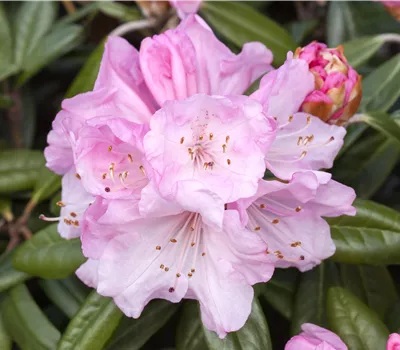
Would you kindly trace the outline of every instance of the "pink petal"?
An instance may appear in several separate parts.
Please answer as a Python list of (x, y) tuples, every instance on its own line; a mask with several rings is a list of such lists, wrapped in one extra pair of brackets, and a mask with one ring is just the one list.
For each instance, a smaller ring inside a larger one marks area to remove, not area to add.
[(387, 345), (387, 350), (400, 350), (400, 334), (395, 333), (391, 333), (393, 334), (390, 334)]
[(99, 263), (97, 260), (89, 259), (76, 270), (76, 274), (79, 279), (88, 286), (92, 288), (97, 288), (98, 282), (98, 267)]
[(169, 1), (171, 5), (177, 9), (178, 16), (182, 19), (186, 18), (189, 14), (193, 14), (197, 12), (200, 6), (202, 0), (193, 0), (189, 1), (181, 0), (172, 0), (170, 1)]
[(265, 114), (277, 118), (279, 124), (285, 124), (289, 116), (299, 111), (301, 105), (308, 94), (314, 90), (314, 78), (312, 74), (309, 70), (308, 64), (304, 60), (298, 59), (293, 59), (291, 53), (289, 53), (286, 62), (278, 69), (268, 73), (262, 79), (260, 83), (260, 88), (250, 96), (263, 104)]
[[(343, 140), (346, 130), (342, 127), (326, 124), (316, 117), (310, 116), (304, 113), (295, 113), (287, 122), (278, 128), (277, 135), (275, 140), (266, 156), (268, 167), (276, 176), (282, 179), (289, 180), (295, 172), (306, 170), (315, 170), (331, 168), (334, 160), (336, 156), (343, 144)], [(329, 177), (320, 180), (326, 182)]]
[(198, 16), (190, 15), (175, 29), (169, 30), (162, 34), (143, 40), (140, 51), (140, 63), (146, 82), (158, 103), (162, 106), (165, 101), (184, 99), (196, 93), (202, 93), (223, 95), (243, 93), (260, 75), (269, 70), (272, 59), (272, 53), (260, 43), (249, 43), (244, 45), (242, 53), (235, 55), (221, 42), (217, 39), (205, 22)]

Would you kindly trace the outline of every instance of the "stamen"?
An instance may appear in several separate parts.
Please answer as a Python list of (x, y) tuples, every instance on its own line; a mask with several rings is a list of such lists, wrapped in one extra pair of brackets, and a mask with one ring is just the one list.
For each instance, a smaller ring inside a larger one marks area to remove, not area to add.
[(195, 246), (195, 242), (191, 242), (191, 247)]
[(213, 138), (213, 133), (210, 133), (209, 135), (209, 139), (212, 140)]
[(66, 206), (65, 203), (61, 202), (63, 201), (59, 201), (55, 204), (60, 207), (65, 207)]
[(226, 144), (227, 144), (230, 138), (229, 134), (227, 137), (226, 135)]
[(293, 120), (293, 115), (292, 115), (288, 118), (288, 122), (292, 122)]
[(60, 217), (56, 217), (52, 218), (47, 217), (43, 214), (42, 213), (39, 217), (39, 219), (50, 222), (55, 222), (60, 220)]
[(202, 256), (205, 256), (207, 254), (204, 252), (203, 251)]
[(161, 246), (156, 246), (156, 250), (161, 250)]
[(300, 212), (302, 209), (301, 205), (300, 207), (299, 205), (295, 210), (296, 212)]
[(184, 140), (184, 137), (181, 137), (180, 142), (180, 144), (183, 144)]
[(300, 241), (296, 241), (296, 242), (291, 243), (291, 247), (294, 247), (301, 246), (302, 243)]
[(160, 269), (164, 269), (164, 264), (161, 264), (160, 267)]
[(260, 208), (263, 209), (266, 207), (265, 204), (260, 204)]
[(105, 180), (107, 176), (107, 174), (105, 173), (102, 174), (102, 179)]
[(227, 148), (226, 144), (224, 144), (222, 145), (223, 151), (223, 153), (226, 153), (226, 146)]
[(301, 136), (299, 136), (298, 140), (297, 145), (300, 146), (303, 140), (303, 137)]
[(203, 136), (203, 135), (199, 137), (199, 140), (202, 141), (204, 137)]
[(128, 160), (132, 163), (133, 163), (133, 159), (131, 155), (132, 154), (128, 154)]
[(311, 122), (311, 116), (307, 116), (307, 124), (310, 124)]
[(253, 230), (258, 231), (260, 230), (260, 226), (256, 226), (258, 227), (254, 227), (256, 228)]
[(113, 147), (110, 145), (108, 148), (108, 152), (111, 152)]
[(171, 237), (170, 242), (175, 243), (177, 242), (177, 240), (173, 238), (172, 239)]
[(192, 267), (191, 272), (194, 273), (195, 271), (194, 267), (193, 269)]
[(70, 215), (72, 217), (76, 217), (77, 215), (75, 212), (71, 212)]
[(194, 276), (193, 275), (193, 274), (189, 272), (188, 275), (190, 277)]
[(167, 272), (169, 271), (169, 268), (167, 267), (166, 266), (164, 270)]
[(109, 167), (109, 171), (110, 177), (112, 180), (113, 182), (114, 180), (114, 169), (115, 163), (111, 163)]
[(146, 173), (144, 167), (141, 165), (139, 168), (141, 172), (142, 172), (145, 177), (146, 175)]
[(231, 160), (229, 159), (227, 159), (227, 164), (230, 165), (231, 164)]
[(279, 223), (279, 219), (274, 219), (272, 222), (272, 224), (278, 224)]
[(80, 181), (81, 177), (78, 173), (77, 173), (75, 174), (76, 178), (78, 178)]
[(177, 278), (181, 277), (181, 275), (182, 274), (178, 273), (176, 275)]

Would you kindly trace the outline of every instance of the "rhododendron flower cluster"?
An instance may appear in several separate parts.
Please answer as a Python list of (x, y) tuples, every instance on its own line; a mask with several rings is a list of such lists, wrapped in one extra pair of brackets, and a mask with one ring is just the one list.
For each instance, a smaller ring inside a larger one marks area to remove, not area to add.
[(348, 348), (338, 335), (328, 330), (313, 324), (308, 323), (304, 323), (301, 327), (303, 332), (291, 338), (285, 346), (285, 350), (348, 350)]
[(346, 123), (351, 116), (355, 114), (360, 104), (362, 95), (361, 90), (361, 77), (349, 64), (344, 54), (343, 46), (339, 46), (335, 49), (329, 48), (323, 43), (314, 42), (302, 48), (298, 48), (295, 53), (295, 57), (299, 58), (306, 61), (315, 79), (315, 87), (306, 97), (301, 107), (302, 111), (313, 114), (319, 117), (324, 121), (333, 124), (342, 125)]
[[(199, 300), (204, 325), (221, 337), (242, 327), (250, 314), (254, 283), (269, 281), (276, 267), (296, 266), (302, 271), (308, 270), (333, 254), (335, 247), (323, 216), (354, 215), (354, 191), (332, 180), (330, 174), (320, 170), (330, 167), (343, 142), (345, 128), (323, 123), (319, 118), (299, 111), (302, 103), (314, 85), (314, 78), (305, 61), (288, 55), (288, 61), (281, 67), (265, 75), (258, 91), (249, 97), (242, 94), (256, 79), (271, 69), (272, 53), (260, 43), (247, 43), (238, 55), (232, 53), (199, 17), (190, 14), (177, 28), (144, 40), (139, 52), (121, 37), (108, 38), (94, 90), (64, 101), (48, 138), (49, 145), (45, 152), (48, 167), (63, 176), (62, 208), (59, 232), (64, 238), (81, 237), (83, 254), (89, 259), (77, 271), (78, 277), (102, 295), (112, 297), (125, 314), (137, 318), (150, 300), (160, 297), (176, 303), (186, 298)], [(263, 180), (266, 169), (274, 176)]]

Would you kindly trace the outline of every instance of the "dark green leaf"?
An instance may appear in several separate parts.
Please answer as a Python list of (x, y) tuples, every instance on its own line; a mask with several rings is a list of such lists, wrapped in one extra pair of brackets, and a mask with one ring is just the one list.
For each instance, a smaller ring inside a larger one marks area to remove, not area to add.
[(259, 302), (254, 298), (252, 306), (252, 311), (249, 318), (244, 326), (239, 331), (228, 334), (224, 339), (220, 339), (215, 333), (204, 328), (206, 341), (210, 350), (257, 350), (261, 349), (266, 350), (272, 350), (272, 345), (269, 332), (268, 325)]
[(15, 270), (12, 265), (12, 254), (14, 254), (10, 252), (8, 253), (3, 253), (0, 257), (0, 293), (24, 281), (30, 277), (26, 273)]
[(25, 285), (22, 284), (15, 287), (8, 292), (6, 297), (1, 304), (1, 310), (3, 318), (7, 320), (5, 324), (7, 331), (22, 350), (54, 350), (60, 337), (60, 333), (49, 321), (36, 304)]
[(22, 150), (13, 150), (11, 151), (6, 151), (0, 152), (0, 192), (7, 193), (23, 190), (32, 189), (37, 179), (40, 169), (45, 165), (45, 160), (42, 153), (38, 151)]
[(5, 78), (14, 71), (13, 63), (13, 48), (12, 37), (9, 24), (3, 4), (1, 2), (0, 7), (0, 80)]
[(40, 172), (33, 191), (31, 198), (33, 202), (37, 203), (48, 198), (61, 188), (61, 177), (51, 171), (47, 167), (43, 167)]
[(365, 114), (361, 115), (360, 120), (366, 123), (382, 133), (392, 140), (397, 141), (399, 148), (400, 146), (400, 128), (399, 124), (386, 113), (382, 112), (370, 112)]
[(385, 322), (388, 327), (390, 332), (393, 333), (400, 333), (400, 302), (399, 300), (396, 304), (392, 305), (390, 309), (389, 309), (385, 318)]
[(15, 61), (17, 66), (21, 67), (30, 61), (30, 56), (40, 43), (44, 36), (49, 31), (57, 16), (58, 2), (38, 1), (27, 1), (21, 3), (15, 18), (14, 28), (15, 38), (15, 45), (14, 52)]
[(362, 88), (363, 86), (363, 95), (361, 105), (361, 109), (364, 111), (377, 111), (386, 112), (400, 96), (400, 90), (398, 87), (398, 83), (400, 80), (400, 54), (398, 54), (381, 65), (366, 77), (363, 81)]
[(364, 37), (357, 39), (345, 42), (344, 44), (344, 52), (346, 57), (348, 61), (351, 66), (355, 67), (359, 66), (367, 61), (381, 48), (385, 41), (383, 36), (378, 35), (376, 36)]
[(259, 288), (260, 290), (259, 296), (265, 298), (271, 305), (274, 308), (286, 318), (289, 319), (292, 317), (293, 309), (293, 305), (297, 284), (297, 279), (299, 274), (296, 269), (276, 269), (272, 278), (269, 282), (256, 285), (255, 288)]
[(394, 283), (386, 267), (382, 266), (354, 265), (346, 265), (342, 264), (340, 268), (341, 278), (343, 286), (345, 287), (377, 313), (380, 317), (383, 320), (387, 312), (394, 303), (399, 300)]
[(372, 265), (391, 264), (400, 264), (400, 215), (397, 211), (371, 201), (363, 200), (358, 199), (355, 204), (357, 211), (356, 217), (344, 216), (337, 218), (332, 218), (328, 220), (331, 228), (331, 234), (336, 246), (336, 252), (333, 259), (339, 262), (354, 264), (368, 264)]
[(351, 350), (376, 350), (385, 348), (389, 333), (386, 327), (379, 319), (377, 315), (357, 298), (345, 289), (338, 287), (330, 289), (328, 293), (327, 315), (330, 327), (336, 334), (338, 334)]
[(301, 325), (304, 323), (311, 323), (316, 324), (322, 327), (326, 327), (327, 323), (325, 311), (326, 303), (327, 291), (330, 286), (337, 284), (336, 280), (338, 277), (336, 267), (331, 262), (327, 261), (312, 269), (302, 274), (301, 273), (299, 286), (295, 297), (293, 311), (293, 316), (291, 322), (291, 333), (294, 335), (301, 332)]
[[(13, 106), (14, 102), (12, 98), (10, 96), (6, 95), (0, 95), (0, 109), (7, 109)], [(1, 81), (1, 77), (0, 79)]]
[(72, 276), (62, 280), (47, 280), (49, 279), (41, 280), (39, 283), (41, 287), (49, 299), (61, 310), (70, 318), (74, 316), (79, 309), (83, 303), (87, 295), (87, 291), (85, 287), (73, 276)]
[(279, 66), (285, 61), (287, 52), (295, 49), (297, 45), (291, 36), (285, 30), (272, 20), (246, 4), (237, 2), (213, 2), (204, 2), (201, 9), (201, 12), (210, 24), (220, 33), (237, 46), (241, 47), (246, 43), (252, 41), (258, 41), (266, 45), (274, 53), (274, 65)]
[(18, 78), (18, 84), (21, 85), (28, 79), (43, 67), (47, 65), (54, 60), (72, 50), (82, 42), (83, 38), (83, 28), (78, 25), (67, 25), (69, 26), (64, 26), (58, 29), (54, 29), (46, 36), (40, 42), (30, 55), (30, 59), (26, 61), (23, 67), (24, 73)]
[(14, 257), (13, 262), (14, 267), (21, 271), (27, 272), (32, 275), (44, 278), (57, 279), (66, 277), (73, 273), (85, 260), (84, 256), (82, 255), (80, 239), (76, 239), (66, 240), (60, 237), (57, 231), (57, 224), (53, 224), (38, 232), (29, 240), (23, 243), (17, 250)]
[(290, 23), (290, 28), (291, 34), (297, 44), (297, 45), (301, 45), (304, 39), (305, 40), (307, 36), (311, 34), (314, 29), (318, 26), (319, 22), (318, 20), (314, 19), (310, 20), (307, 20), (297, 21)]
[(12, 341), (5, 327), (5, 323), (8, 321), (4, 319), (3, 318), (2, 314), (0, 314), (0, 349), (3, 350), (11, 350), (12, 348)]
[(85, 63), (83, 67), (75, 78), (68, 90), (65, 97), (68, 98), (72, 97), (80, 93), (86, 92), (92, 90), (99, 71), (101, 59), (104, 51), (104, 42), (101, 42), (98, 46), (92, 53), (88, 59)]
[(20, 98), (22, 106), (22, 123), (21, 128), (23, 140), (23, 144), (25, 148), (31, 148), (35, 140), (36, 132), (36, 106), (32, 91), (28, 85), (26, 85), (20, 89)]
[(117, 308), (112, 299), (100, 296), (94, 290), (87, 298), (81, 308), (69, 324), (58, 345), (58, 350), (73, 350), (77, 349), (82, 350), (101, 350), (116, 329), (122, 316), (122, 312)]
[(94, 13), (98, 11), (100, 2), (96, 2), (92, 3), (85, 3), (84, 6), (78, 9), (73, 13), (67, 15), (63, 17), (54, 24), (53, 29), (57, 29), (73, 23), (78, 21), (90, 14)]
[(120, 20), (126, 22), (132, 21), (136, 21), (142, 18), (140, 11), (136, 8), (119, 3), (108, 1), (102, 1), (98, 3), (98, 7), (100, 11), (109, 16)]
[(137, 350), (141, 348), (153, 334), (154, 334), (167, 322), (178, 309), (179, 305), (162, 300), (155, 300), (146, 306), (143, 312), (139, 318), (135, 319), (124, 317), (111, 340), (105, 350)]
[(177, 330), (176, 335), (176, 350), (203, 350), (208, 349), (205, 338), (202, 321), (200, 316), (199, 305), (197, 301), (187, 301), (184, 306), (183, 309)]

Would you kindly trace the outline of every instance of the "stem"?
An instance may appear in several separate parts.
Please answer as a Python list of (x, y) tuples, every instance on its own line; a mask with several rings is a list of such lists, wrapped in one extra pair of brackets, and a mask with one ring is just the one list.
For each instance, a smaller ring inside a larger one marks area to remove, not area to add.
[(72, 1), (65, 0), (63, 1), (62, 2), (62, 3), (68, 14), (72, 14), (76, 12), (76, 10), (75, 6)]
[(122, 36), (130, 32), (155, 26), (157, 22), (157, 20), (153, 18), (148, 19), (136, 21), (123, 24), (114, 29), (109, 35), (112, 36)]
[(30, 200), (27, 204), (24, 209), (23, 215), (18, 219), (17, 224), (19, 226), (24, 226), (28, 221), (32, 211), (35, 207), (37, 203), (35, 202), (37, 201)]

